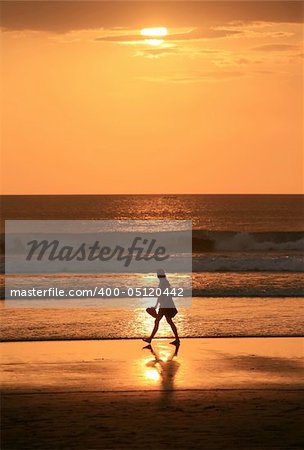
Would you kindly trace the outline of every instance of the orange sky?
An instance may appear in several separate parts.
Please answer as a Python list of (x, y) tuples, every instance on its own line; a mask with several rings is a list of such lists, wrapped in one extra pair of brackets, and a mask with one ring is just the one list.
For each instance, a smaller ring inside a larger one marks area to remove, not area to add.
[[(97, 3), (67, 2), (11, 2), (3, 4), (2, 31), (2, 126), (3, 194), (215, 193), (299, 193), (303, 191), (303, 26), (299, 2), (194, 2), (101, 2)], [(151, 26), (168, 28), (168, 35), (152, 45), (141, 36), (140, 29)]]

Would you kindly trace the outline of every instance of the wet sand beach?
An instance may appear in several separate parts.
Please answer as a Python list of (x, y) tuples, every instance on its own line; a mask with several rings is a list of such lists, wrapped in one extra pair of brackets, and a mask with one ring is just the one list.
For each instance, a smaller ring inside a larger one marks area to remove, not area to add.
[(216, 339), (194, 339), (182, 340), (178, 351), (166, 340), (156, 340), (152, 347), (143, 349), (144, 343), (138, 340), (106, 341), (76, 341), (2, 343), (2, 384), (3, 388), (2, 417), (2, 449), (125, 449), (141, 448), (166, 449), (170, 448), (247, 449), (299, 449), (303, 447), (301, 408), (303, 401), (303, 387), (302, 374), (303, 338), (222, 338)]

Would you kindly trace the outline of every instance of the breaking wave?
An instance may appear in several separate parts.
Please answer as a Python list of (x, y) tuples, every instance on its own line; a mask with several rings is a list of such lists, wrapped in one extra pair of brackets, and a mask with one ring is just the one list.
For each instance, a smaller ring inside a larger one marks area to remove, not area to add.
[(284, 251), (288, 250), (293, 251), (304, 251), (304, 232), (245, 232), (223, 231), (193, 230), (193, 249), (195, 252), (206, 251), (234, 251), (238, 252), (243, 251)]

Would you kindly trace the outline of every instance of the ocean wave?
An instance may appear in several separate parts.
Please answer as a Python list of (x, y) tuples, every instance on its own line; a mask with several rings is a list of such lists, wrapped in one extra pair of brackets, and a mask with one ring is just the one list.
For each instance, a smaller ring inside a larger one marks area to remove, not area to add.
[(304, 251), (304, 232), (300, 231), (296, 232), (247, 232), (225, 231), (193, 230), (193, 252), (206, 251), (227, 251), (231, 252), (250, 251)]
[[(284, 231), (254, 232), (222, 231), (200, 230), (193, 230), (192, 239), (193, 265), (193, 271), (202, 272), (230, 271), (241, 272), (251, 271), (298, 272), (303, 272), (304, 266), (304, 231), (294, 231), (282, 232)], [(0, 273), (4, 273), (4, 255), (0, 253)], [(188, 258), (189, 254), (184, 256)]]
[(193, 272), (303, 272), (304, 266), (304, 256), (300, 255), (288, 256), (283, 255), (279, 256), (258, 256), (240, 255), (234, 256), (220, 255), (214, 256), (198, 255), (193, 257), (193, 262), (192, 266)]

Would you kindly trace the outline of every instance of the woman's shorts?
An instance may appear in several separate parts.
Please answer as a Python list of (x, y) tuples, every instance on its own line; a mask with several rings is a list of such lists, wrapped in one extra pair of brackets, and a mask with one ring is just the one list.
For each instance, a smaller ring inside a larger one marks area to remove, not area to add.
[(175, 316), (178, 312), (176, 308), (160, 308), (157, 315), (158, 318), (162, 318), (164, 315), (167, 318), (171, 318), (175, 317)]

